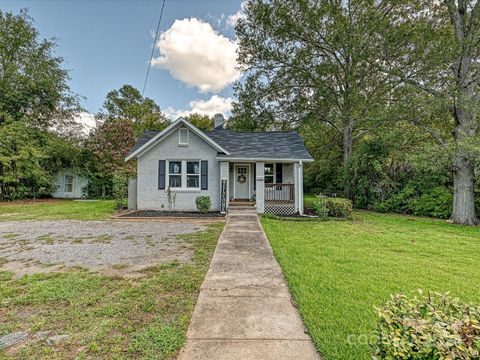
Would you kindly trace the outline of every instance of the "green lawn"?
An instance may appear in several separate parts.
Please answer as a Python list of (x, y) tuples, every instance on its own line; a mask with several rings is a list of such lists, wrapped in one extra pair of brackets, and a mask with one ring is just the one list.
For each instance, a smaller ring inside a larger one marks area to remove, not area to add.
[[(193, 262), (184, 264), (173, 262), (167, 265), (152, 267), (144, 271), (145, 277), (137, 279), (128, 279), (104, 276), (81, 269), (61, 273), (26, 275), (16, 280), (10, 272), (0, 271), (0, 336), (15, 331), (29, 329), (31, 335), (38, 331), (50, 331), (52, 335), (69, 334), (70, 338), (64, 343), (51, 348), (40, 341), (30, 342), (16, 351), (0, 352), (0, 358), (17, 359), (111, 358), (120, 359), (174, 359), (185, 340), (186, 332), (201, 283), (205, 275), (218, 238), (223, 228), (223, 223), (215, 223), (203, 232), (182, 236), (186, 246), (194, 250)], [(98, 212), (106, 215), (107, 210)]]
[(375, 328), (376, 318), (374, 307), (383, 304), (391, 294), (401, 292), (411, 294), (420, 288), (426, 291), (449, 292), (467, 302), (480, 303), (480, 228), (475, 228), (452, 225), (442, 221), (410, 216), (380, 214), (361, 211), (355, 212), (353, 221), (314, 221), (304, 222), (263, 218), (262, 222), (275, 254), (283, 269), (293, 295), (318, 349), (325, 359), (370, 359), (369, 347), (364, 338), (358, 335), (370, 335)]
[(311, 194), (305, 194), (304, 197), (304, 207), (307, 208), (313, 208), (313, 204), (315, 199), (315, 195)]
[(87, 201), (59, 200), (38, 200), (40, 201), (20, 202), (4, 202), (0, 203), (0, 221), (15, 220), (42, 220), (53, 219), (96, 220), (104, 220), (109, 218), (114, 212), (115, 201), (111, 200)]

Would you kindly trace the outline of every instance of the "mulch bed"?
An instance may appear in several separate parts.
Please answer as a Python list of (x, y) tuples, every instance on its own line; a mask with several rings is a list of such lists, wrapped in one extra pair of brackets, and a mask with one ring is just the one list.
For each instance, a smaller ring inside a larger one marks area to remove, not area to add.
[(143, 210), (135, 211), (120, 215), (117, 217), (130, 218), (137, 218), (160, 217), (182, 217), (205, 218), (218, 218), (225, 217), (225, 215), (218, 212), (207, 212), (209, 213), (193, 212), (173, 211), (171, 212), (165, 211)]
[(316, 214), (314, 209), (312, 208), (304, 208), (304, 214), (307, 215), (315, 216)]

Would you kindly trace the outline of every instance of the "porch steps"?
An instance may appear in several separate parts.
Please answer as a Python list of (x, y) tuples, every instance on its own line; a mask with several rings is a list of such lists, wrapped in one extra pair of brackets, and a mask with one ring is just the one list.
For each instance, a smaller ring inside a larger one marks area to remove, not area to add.
[(238, 201), (230, 201), (229, 204), (228, 210), (252, 210), (256, 209), (256, 204), (254, 201), (250, 201), (244, 200), (246, 201), (242, 201), (236, 200)]

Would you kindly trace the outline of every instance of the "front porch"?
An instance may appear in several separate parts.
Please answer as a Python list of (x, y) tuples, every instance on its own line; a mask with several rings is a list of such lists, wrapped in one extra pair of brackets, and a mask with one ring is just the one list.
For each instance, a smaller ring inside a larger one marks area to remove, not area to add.
[(220, 161), (220, 173), (221, 211), (226, 212), (231, 204), (242, 202), (247, 202), (255, 205), (257, 213), (269, 213), (283, 215), (288, 215), (303, 212), (303, 163), (300, 161), (284, 161), (280, 162), (258, 161)]

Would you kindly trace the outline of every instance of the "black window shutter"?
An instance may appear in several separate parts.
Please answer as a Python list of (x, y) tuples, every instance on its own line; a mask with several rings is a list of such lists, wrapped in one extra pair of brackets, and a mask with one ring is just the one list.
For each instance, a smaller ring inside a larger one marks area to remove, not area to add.
[(208, 190), (208, 161), (204, 160), (202, 160), (201, 163), (201, 190)]
[(277, 163), (276, 166), (276, 183), (278, 184), (282, 184), (283, 178), (282, 179), (283, 169), (283, 163)]
[(254, 190), (256, 190), (256, 163), (254, 163), (253, 166), (254, 182)]
[(162, 190), (165, 189), (165, 179), (166, 171), (165, 173), (166, 167), (165, 160), (159, 160), (158, 177), (158, 189)]

